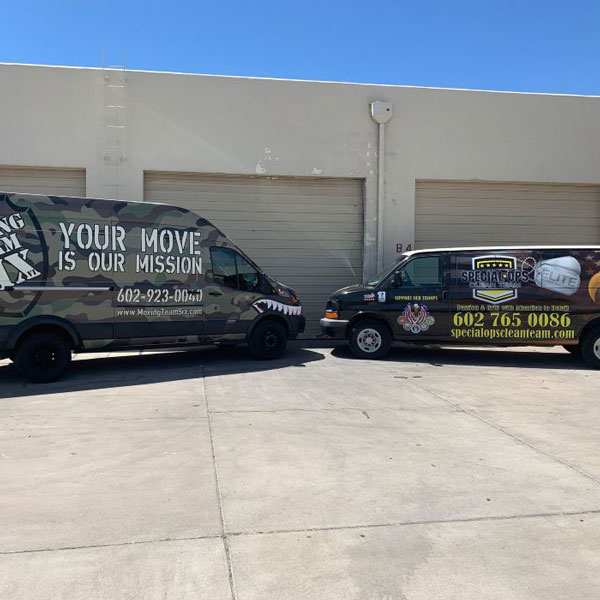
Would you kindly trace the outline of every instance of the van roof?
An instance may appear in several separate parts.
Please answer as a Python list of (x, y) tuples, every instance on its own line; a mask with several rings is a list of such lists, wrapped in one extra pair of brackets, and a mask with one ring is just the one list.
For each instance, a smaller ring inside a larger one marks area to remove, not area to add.
[(115, 203), (119, 203), (167, 206), (177, 208), (191, 212), (189, 209), (168, 203), (158, 202), (153, 202), (142, 200), (130, 200), (111, 198), (104, 198), (92, 196), (80, 196), (56, 194), (55, 193), (47, 194), (29, 192), (11, 191), (0, 190), (0, 195), (12, 196), (14, 195), (40, 197), (56, 197), (66, 199), (97, 201)]
[(600, 245), (554, 245), (550, 246), (546, 245), (539, 246), (535, 245), (533, 246), (485, 246), (463, 247), (457, 247), (435, 248), (409, 251), (402, 254), (405, 256), (411, 256), (421, 254), (445, 252), (474, 251), (510, 251), (533, 250), (583, 250), (600, 251)]

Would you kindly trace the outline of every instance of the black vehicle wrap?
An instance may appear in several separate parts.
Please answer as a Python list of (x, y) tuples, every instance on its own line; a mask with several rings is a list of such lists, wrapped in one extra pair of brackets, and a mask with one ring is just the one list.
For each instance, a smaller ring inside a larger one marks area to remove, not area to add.
[(426, 343), (430, 341), (475, 344), (492, 344), (549, 345), (577, 343), (584, 329), (595, 323), (600, 324), (600, 247), (565, 247), (520, 249), (498, 248), (435, 250), (410, 253), (380, 281), (342, 289), (333, 294), (326, 308), (337, 317), (322, 320), (322, 330), (326, 337), (347, 338), (352, 324), (358, 319), (369, 318), (383, 321), (394, 339), (407, 342)]

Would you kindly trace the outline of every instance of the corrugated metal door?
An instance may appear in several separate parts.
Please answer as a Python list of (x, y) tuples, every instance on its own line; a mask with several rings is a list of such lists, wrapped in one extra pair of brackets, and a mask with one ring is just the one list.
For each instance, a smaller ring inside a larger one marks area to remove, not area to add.
[(53, 195), (72, 196), (81, 197), (86, 195), (86, 169), (60, 168), (21, 167), (9, 166), (0, 166), (0, 191), (4, 191)]
[(504, 245), (600, 244), (600, 186), (581, 185), (443, 181), (416, 181), (415, 248)]
[(315, 337), (319, 330), (319, 319), (323, 316), (326, 301), (332, 292), (346, 285), (359, 282), (362, 277), (363, 221), (363, 180), (348, 179), (237, 176), (170, 172), (146, 172), (144, 181), (145, 201), (168, 203), (188, 208), (201, 214), (220, 228), (271, 276), (297, 290), (302, 300), (307, 321), (306, 337)]

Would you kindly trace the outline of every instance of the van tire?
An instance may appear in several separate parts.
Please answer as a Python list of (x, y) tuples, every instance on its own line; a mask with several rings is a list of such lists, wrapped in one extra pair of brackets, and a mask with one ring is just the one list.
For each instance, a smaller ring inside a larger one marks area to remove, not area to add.
[(349, 343), (351, 351), (357, 358), (368, 359), (380, 359), (384, 357), (388, 354), (391, 344), (391, 336), (386, 326), (382, 323), (375, 320), (362, 320), (352, 327), (349, 339)]
[(18, 372), (29, 381), (36, 383), (42, 383), (54, 381), (60, 378), (69, 367), (71, 360), (71, 348), (68, 342), (61, 336), (50, 332), (39, 332), (31, 335), (18, 345), (15, 355), (15, 362)]
[(596, 327), (585, 333), (585, 334), (580, 343), (581, 349), (581, 354), (585, 362), (590, 366), (597, 369), (600, 369), (600, 327)]
[(285, 351), (287, 345), (288, 337), (287, 331), (284, 325), (273, 319), (269, 319), (258, 323), (251, 333), (248, 343), (250, 354), (255, 358), (261, 360), (269, 360), (279, 358)]

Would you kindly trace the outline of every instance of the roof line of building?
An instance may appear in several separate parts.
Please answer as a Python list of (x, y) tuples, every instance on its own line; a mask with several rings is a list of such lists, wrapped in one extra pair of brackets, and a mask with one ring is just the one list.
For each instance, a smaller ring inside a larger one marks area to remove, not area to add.
[[(600, 98), (598, 94), (577, 94), (542, 92), (534, 92), (469, 88), (461, 88), (430, 86), (356, 82), (302, 79), (252, 76), (214, 74), (136, 69), (129, 69), (125, 68), (126, 72), (171, 75), (180, 75), (194, 77), (204, 77), (266, 81), (321, 84), (385, 88), (392, 88), (422, 90), (432, 90), (458, 92), (471, 92), (495, 94), (507, 94), (531, 96), (541, 96), (595, 99)], [(121, 68), (113, 67), (101, 67), (58, 65), (24, 63), (0, 62), (0, 66), (57, 68), (56, 69), (91, 70), (97, 71), (110, 70), (121, 70)]]

